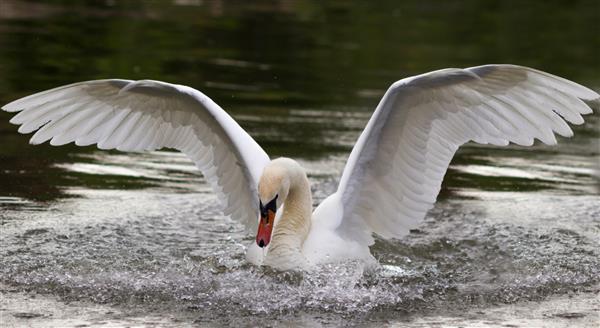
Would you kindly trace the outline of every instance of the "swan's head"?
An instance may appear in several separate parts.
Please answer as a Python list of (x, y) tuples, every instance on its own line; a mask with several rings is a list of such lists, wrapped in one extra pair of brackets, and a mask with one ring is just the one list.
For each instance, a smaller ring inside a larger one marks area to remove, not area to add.
[(266, 247), (270, 242), (273, 229), (275, 222), (276, 213), (281, 207), (287, 198), (290, 187), (290, 177), (288, 168), (290, 164), (286, 159), (278, 159), (269, 163), (265, 168), (259, 182), (258, 189), (259, 197), (260, 215), (256, 242), (259, 247)]

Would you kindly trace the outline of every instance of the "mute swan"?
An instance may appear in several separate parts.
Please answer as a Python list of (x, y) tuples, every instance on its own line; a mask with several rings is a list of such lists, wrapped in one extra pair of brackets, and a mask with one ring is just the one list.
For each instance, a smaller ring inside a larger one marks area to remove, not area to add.
[(233, 119), (206, 95), (190, 87), (149, 80), (132, 81), (115, 79), (81, 82), (38, 93), (12, 102), (2, 107), (6, 112), (19, 112), (10, 122), (19, 125), (19, 133), (36, 132), (30, 140), (31, 145), (49, 141), (52, 146), (74, 142), (78, 145), (98, 144), (98, 148), (131, 151), (155, 150), (166, 146), (182, 151), (195, 163), (218, 194), (226, 214), (257, 232), (256, 241), (248, 248), (247, 257), (251, 263), (268, 265), (281, 270), (308, 268), (319, 263), (349, 259), (373, 261), (368, 248), (373, 242), (373, 232), (384, 238), (400, 238), (418, 225), (435, 202), (445, 172), (458, 147), (469, 141), (485, 144), (506, 145), (511, 142), (521, 145), (532, 145), (535, 137), (546, 144), (556, 144), (554, 132), (569, 138), (573, 133), (566, 123), (583, 124), (582, 114), (593, 113), (588, 104), (599, 101), (598, 93), (568, 80), (534, 69), (511, 65), (487, 65), (463, 69), (444, 69), (396, 81), (386, 92), (351, 152), (336, 192), (324, 200), (313, 212), (309, 182), (304, 171), (297, 162), (286, 158), (270, 160), (266, 153)]

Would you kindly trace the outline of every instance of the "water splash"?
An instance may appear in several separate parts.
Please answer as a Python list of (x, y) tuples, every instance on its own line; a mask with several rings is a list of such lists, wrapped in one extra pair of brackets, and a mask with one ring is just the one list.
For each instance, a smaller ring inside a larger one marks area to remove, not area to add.
[[(299, 315), (303, 313), (340, 315), (354, 317), (372, 316), (383, 311), (389, 314), (459, 311), (474, 306), (484, 307), (492, 304), (541, 299), (549, 295), (584, 289), (600, 282), (600, 263), (597, 242), (580, 231), (585, 227), (565, 229), (559, 220), (542, 228), (517, 224), (511, 219), (483, 213), (486, 201), (442, 202), (428, 217), (423, 226), (401, 241), (378, 240), (371, 250), (383, 266), (370, 269), (353, 262), (325, 266), (311, 273), (283, 273), (247, 264), (244, 259), (245, 245), (252, 242), (241, 227), (219, 216), (213, 200), (201, 198), (199, 194), (168, 194), (150, 191), (132, 191), (120, 193), (95, 191), (93, 198), (60, 201), (56, 206), (60, 210), (37, 213), (37, 219), (3, 229), (2, 282), (22, 290), (57, 295), (66, 301), (88, 301), (126, 308), (143, 308), (148, 311), (191, 313), (216, 320), (249, 316)], [(563, 206), (594, 212), (594, 197), (562, 197)], [(551, 197), (537, 197), (538, 207), (555, 200)], [(100, 206), (115, 209), (100, 215), (94, 209)], [(151, 204), (168, 204), (173, 210)]]

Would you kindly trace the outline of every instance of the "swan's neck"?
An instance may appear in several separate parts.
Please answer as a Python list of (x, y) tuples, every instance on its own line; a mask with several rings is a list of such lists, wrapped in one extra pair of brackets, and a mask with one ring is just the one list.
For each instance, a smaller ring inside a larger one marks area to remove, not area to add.
[(283, 213), (274, 227), (273, 234), (267, 256), (267, 260), (271, 265), (285, 270), (294, 267), (298, 267), (300, 263), (306, 261), (301, 252), (303, 244), (307, 237), (311, 227), (312, 205), (312, 199), (310, 187), (308, 179), (303, 170), (299, 170), (291, 175), (289, 193), (283, 205)]

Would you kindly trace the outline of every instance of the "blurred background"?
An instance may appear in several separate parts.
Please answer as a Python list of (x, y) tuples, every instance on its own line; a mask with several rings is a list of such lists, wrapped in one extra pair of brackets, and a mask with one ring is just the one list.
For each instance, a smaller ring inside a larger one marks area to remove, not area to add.
[[(600, 56), (600, 3), (596, 1), (376, 1), (214, 1), (192, 0), (157, 1), (27, 1), (1, 0), (0, 5), (0, 104), (38, 91), (78, 81), (104, 78), (153, 79), (188, 85), (201, 90), (234, 116), (272, 156), (321, 158), (336, 154), (347, 154), (380, 98), (391, 83), (404, 77), (446, 67), (465, 67), (491, 63), (514, 63), (544, 70), (596, 89), (600, 88), (599, 60)], [(35, 168), (51, 166), (56, 160), (67, 161), (65, 154), (91, 151), (74, 148), (25, 147), (27, 138), (16, 135), (16, 128), (7, 124), (10, 114), (0, 113), (0, 136), (5, 142), (0, 152), (1, 192), (40, 198), (52, 198), (56, 190), (38, 190), (27, 192), (26, 188), (51, 188), (72, 182), (49, 180), (52, 176), (40, 177)]]
[[(447, 174), (438, 203), (420, 228), (398, 242), (378, 240), (371, 250), (377, 259), (394, 270), (365, 275), (343, 267), (309, 277), (282, 276), (245, 264), (243, 247), (253, 241), (241, 225), (224, 218), (210, 189), (194, 166), (181, 154), (164, 150), (140, 155), (98, 150), (93, 147), (28, 145), (29, 136), (19, 135), (8, 114), (0, 111), (0, 292), (7, 296), (0, 304), (0, 315), (21, 324), (47, 319), (78, 318), (84, 321), (60, 321), (59, 327), (102, 322), (108, 318), (116, 325), (140, 323), (178, 327), (182, 322), (200, 324), (214, 320), (224, 325), (295, 325), (314, 326), (406, 324), (412, 314), (462, 316), (455, 324), (468, 327), (471, 319), (483, 317), (487, 325), (511, 323), (523, 326), (571, 325), (574, 320), (595, 320), (600, 279), (600, 246), (598, 242), (600, 211), (600, 114), (586, 116), (586, 124), (574, 127), (575, 138), (559, 138), (557, 147), (486, 147), (470, 144), (460, 149)], [(110, 78), (159, 80), (191, 86), (205, 93), (234, 117), (272, 157), (287, 156), (297, 159), (307, 168), (317, 203), (334, 190), (349, 152), (387, 87), (401, 78), (447, 67), (466, 67), (492, 63), (509, 63), (534, 67), (600, 90), (600, 1), (487, 1), (471, 0), (427, 1), (230, 1), (178, 0), (166, 1), (0, 0), (0, 105), (39, 91), (79, 81)], [(516, 321), (514, 309), (490, 310), (499, 304), (552, 299), (552, 305), (519, 306), (521, 318), (533, 316), (541, 321)], [(579, 301), (575, 316), (568, 309), (574, 301)], [(130, 316), (142, 317), (141, 321), (128, 321)], [(58, 298), (62, 303), (53, 303), (45, 298)]]

